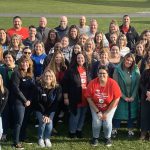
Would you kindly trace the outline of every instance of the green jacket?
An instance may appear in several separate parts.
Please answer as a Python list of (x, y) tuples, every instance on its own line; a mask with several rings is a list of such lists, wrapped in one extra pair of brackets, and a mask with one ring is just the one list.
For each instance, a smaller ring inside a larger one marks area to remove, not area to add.
[[(117, 81), (119, 85), (122, 92), (122, 97), (121, 97), (117, 108), (114, 117), (114, 119), (127, 120), (130, 118), (132, 119), (136, 118), (138, 114), (139, 98), (138, 92), (140, 77), (140, 73), (138, 68), (136, 64), (135, 66), (130, 74), (131, 80), (130, 92), (128, 92), (129, 90), (128, 91), (126, 83), (127, 77), (126, 72), (121, 68), (121, 64), (119, 64), (116, 68), (114, 72), (113, 78)], [(134, 101), (132, 102), (126, 102), (125, 99), (127, 97), (133, 97), (134, 99)]]

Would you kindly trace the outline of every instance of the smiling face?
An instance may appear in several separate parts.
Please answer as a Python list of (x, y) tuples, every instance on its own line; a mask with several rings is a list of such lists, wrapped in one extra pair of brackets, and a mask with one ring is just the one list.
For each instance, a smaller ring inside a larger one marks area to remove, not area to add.
[(134, 61), (132, 57), (127, 57), (124, 62), (124, 64), (125, 68), (129, 69), (133, 64), (133, 60)]
[(76, 44), (74, 47), (74, 49), (73, 49), (75, 54), (78, 54), (76, 53), (81, 52), (81, 48), (80, 45)]
[(39, 26), (43, 28), (45, 28), (47, 24), (47, 19), (45, 17), (41, 17), (39, 21)]
[(100, 81), (101, 82), (106, 83), (108, 78), (108, 72), (104, 69), (99, 69), (98, 73), (98, 77)]
[(96, 43), (100, 43), (103, 39), (103, 35), (100, 33), (96, 35)]
[(7, 54), (4, 58), (5, 65), (6, 64), (9, 68), (9, 66), (13, 66), (14, 64), (14, 60), (12, 56), (13, 55)]
[(124, 18), (123, 16), (123, 25), (125, 26), (129, 26), (130, 24), (130, 17), (129, 16), (125, 16)]
[(22, 22), (20, 18), (17, 18), (13, 20), (13, 24), (15, 29), (20, 29), (22, 25)]
[(78, 54), (77, 57), (77, 63), (79, 66), (83, 66), (84, 62), (85, 64), (85, 59), (83, 55), (84, 54)]
[(35, 45), (35, 51), (36, 55), (41, 55), (43, 52), (44, 51), (43, 48), (42, 44), (38, 43)]
[(61, 64), (62, 62), (62, 55), (59, 53), (58, 53), (55, 58), (55, 63), (57, 64)]
[(47, 85), (51, 85), (51, 84), (53, 80), (53, 74), (51, 72), (47, 71), (44, 73), (43, 79), (44, 81)]
[(51, 40), (55, 40), (56, 38), (56, 33), (54, 32), (50, 32), (49, 36)]
[(29, 62), (26, 60), (25, 60), (21, 62), (21, 69), (27, 72), (27, 70), (29, 67)]
[(136, 47), (136, 51), (138, 56), (143, 56), (144, 52), (144, 48), (142, 44), (138, 44)]
[(111, 51), (111, 56), (115, 57), (119, 56), (119, 47), (118, 46), (114, 46), (112, 47), (110, 53)]
[(86, 22), (86, 20), (85, 16), (81, 16), (80, 21), (80, 26), (85, 26)]
[(78, 32), (76, 28), (72, 28), (70, 31), (70, 35), (72, 39), (76, 39), (77, 37)]
[(6, 32), (4, 30), (0, 30), (0, 39), (5, 40), (6, 38)]
[(18, 47), (20, 43), (20, 38), (16, 36), (12, 37), (12, 44), (14, 47)]
[(69, 39), (67, 37), (63, 37), (61, 41), (63, 48), (67, 47), (69, 44)]

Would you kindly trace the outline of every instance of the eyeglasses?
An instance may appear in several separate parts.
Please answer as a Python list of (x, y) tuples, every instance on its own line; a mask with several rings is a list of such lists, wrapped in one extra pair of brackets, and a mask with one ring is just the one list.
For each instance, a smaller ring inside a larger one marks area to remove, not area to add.
[(30, 56), (31, 52), (24, 52), (24, 54), (29, 54)]

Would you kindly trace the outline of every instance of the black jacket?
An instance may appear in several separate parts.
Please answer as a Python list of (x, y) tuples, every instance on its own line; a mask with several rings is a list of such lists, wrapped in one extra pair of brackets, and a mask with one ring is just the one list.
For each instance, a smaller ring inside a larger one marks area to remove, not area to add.
[(36, 90), (35, 93), (36, 91), (35, 107), (36, 111), (42, 112), (41, 113), (44, 115), (49, 116), (51, 112), (55, 112), (57, 107), (58, 101), (60, 101), (60, 100), (62, 96), (62, 91), (60, 86), (57, 87), (52, 89), (47, 89), (43, 88), (40, 84), (37, 84)]
[[(71, 68), (67, 71), (66, 72), (64, 76), (63, 82), (62, 86), (63, 84), (63, 93), (68, 93), (69, 103), (69, 105), (70, 111), (74, 113), (75, 115), (76, 113), (77, 104), (82, 101), (82, 93), (81, 80), (80, 75), (77, 69), (77, 67), (73, 67)], [(88, 73), (86, 73), (87, 75), (87, 80), (89, 83), (90, 78)]]
[(14, 71), (11, 77), (11, 87), (12, 93), (11, 93), (12, 95), (11, 96), (15, 104), (19, 104), (24, 105), (24, 103), (28, 100), (32, 101), (34, 97), (35, 96), (33, 90), (34, 92), (35, 86), (33, 78), (29, 77), (25, 76), (27, 77), (22, 77), (19, 71), (15, 71), (15, 73)]
[[(135, 44), (137, 42), (139, 38), (139, 36), (137, 32), (134, 27), (130, 26), (129, 29), (129, 30), (126, 34), (127, 40), (128, 44), (127, 42), (127, 47), (129, 47), (132, 53), (133, 52), (134, 54)], [(121, 25), (120, 27), (119, 25), (120, 33), (121, 31), (124, 35), (124, 33), (122, 29), (123, 25)]]
[(7, 89), (5, 88), (4, 87), (4, 92), (3, 94), (0, 90), (0, 115), (2, 113), (4, 109), (8, 99), (8, 95), (9, 93)]

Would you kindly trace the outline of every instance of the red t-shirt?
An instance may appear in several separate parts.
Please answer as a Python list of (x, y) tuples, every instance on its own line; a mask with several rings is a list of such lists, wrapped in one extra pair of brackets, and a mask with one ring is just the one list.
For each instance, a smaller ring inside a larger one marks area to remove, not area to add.
[(88, 85), (86, 93), (86, 96), (87, 98), (91, 98), (97, 107), (100, 111), (106, 111), (108, 108), (111, 102), (116, 99), (120, 97), (121, 97), (121, 91), (119, 86), (116, 81), (110, 78), (108, 78), (107, 82), (105, 87), (103, 87), (101, 86), (98, 78), (95, 78), (95, 79), (91, 81)]
[(87, 79), (86, 70), (84, 69), (85, 68), (80, 66), (77, 68), (80, 75), (81, 80), (82, 92), (82, 102), (77, 105), (77, 107), (80, 107), (88, 105), (87, 104), (87, 102), (85, 96), (86, 91), (87, 87)]
[(7, 33), (10, 38), (15, 34), (17, 34), (21, 36), (22, 38), (22, 40), (24, 40), (29, 37), (29, 35), (28, 28), (22, 27), (18, 32), (15, 28), (11, 28), (7, 30)]
[(129, 28), (125, 26), (122, 26), (122, 29), (125, 35), (129, 30)]

